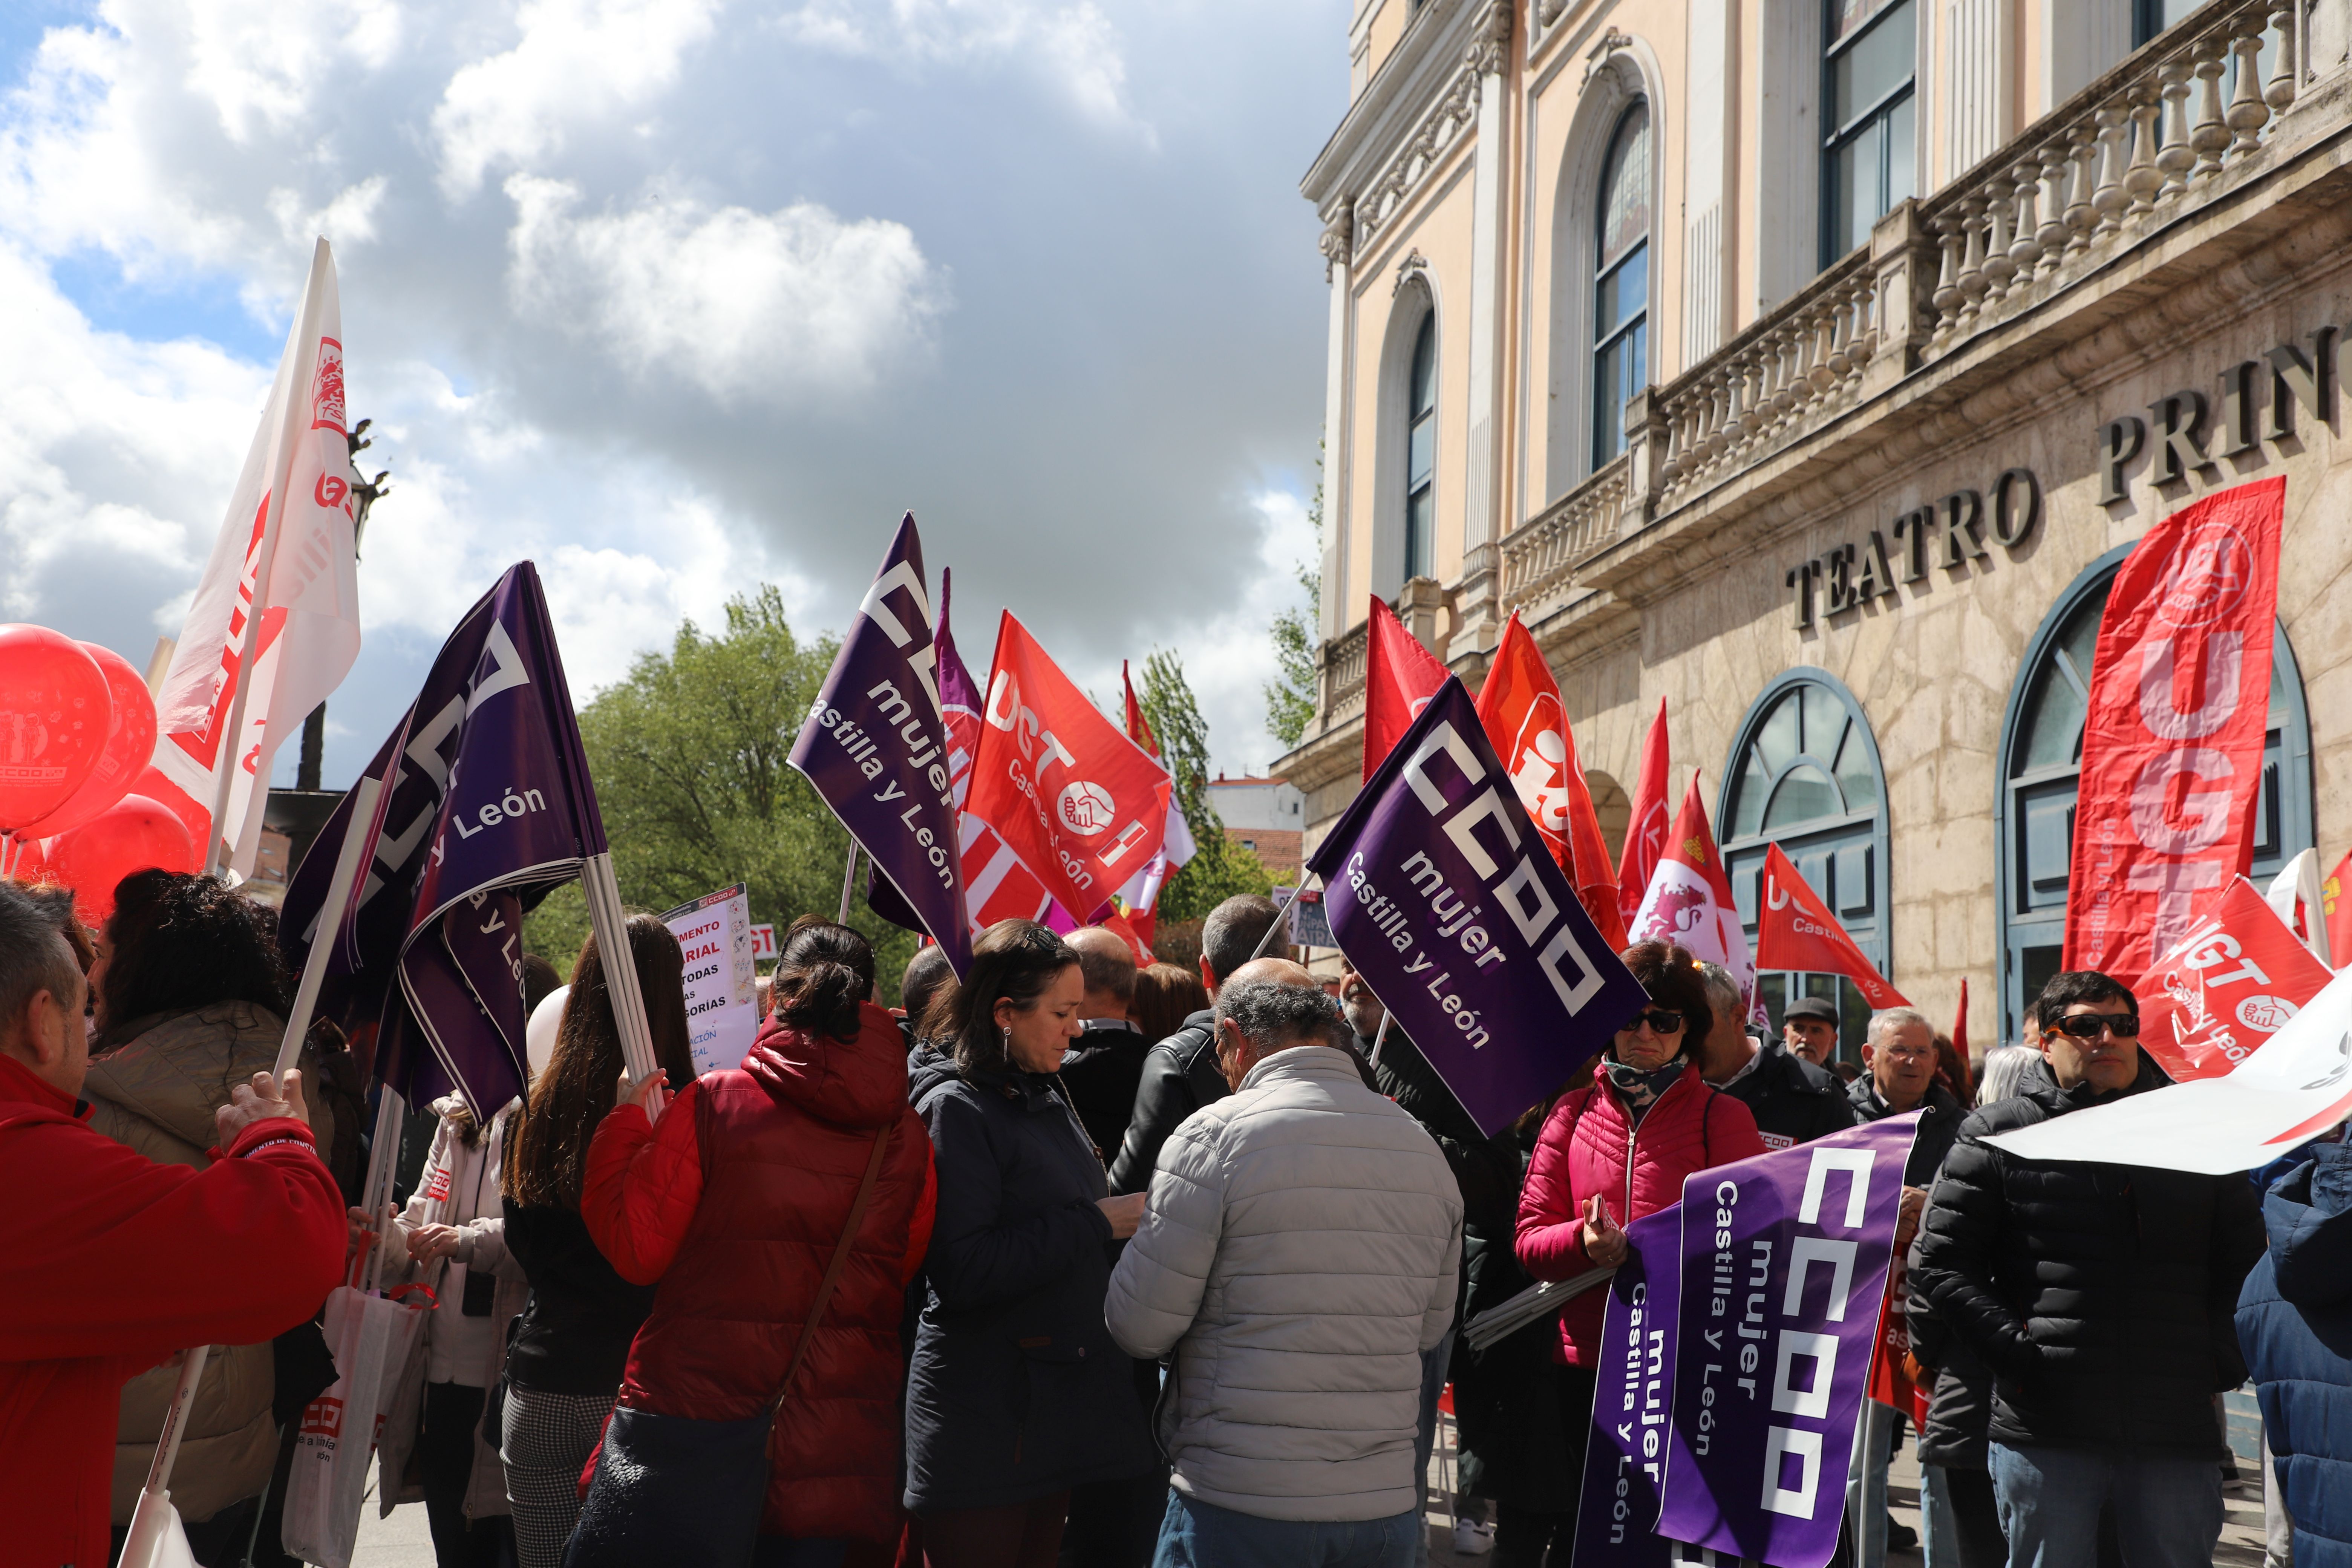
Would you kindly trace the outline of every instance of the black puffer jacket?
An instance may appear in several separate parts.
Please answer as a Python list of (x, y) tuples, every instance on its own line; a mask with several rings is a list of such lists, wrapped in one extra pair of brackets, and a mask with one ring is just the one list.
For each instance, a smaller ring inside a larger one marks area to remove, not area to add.
[(1780, 1040), (1761, 1041), (1753, 1068), (1722, 1089), (1748, 1106), (1768, 1149), (1782, 1149), (1853, 1126), (1856, 1119), (1835, 1075), (1790, 1053)]
[(1148, 1191), (1161, 1147), (1172, 1131), (1196, 1110), (1230, 1094), (1214, 1047), (1214, 1014), (1210, 1008), (1192, 1014), (1177, 1032), (1150, 1047), (1145, 1057), (1129, 1124), (1108, 1173), (1110, 1194), (1124, 1194)]
[(1046, 1076), (1008, 1071), (943, 1075), (928, 1063), (929, 1088), (915, 1104), (931, 1133), (937, 1173), (938, 1210), (925, 1268), (929, 1290), (918, 1328), (906, 1398), (907, 1506), (916, 1511), (1019, 1505), (1087, 1481), (1140, 1475), (1157, 1465), (1129, 1359), (1111, 1339), (1104, 1314), (1114, 1240), (1097, 1200), (1106, 1194), (1102, 1166), (1083, 1128)]
[(1915, 1285), (1906, 1293), (1906, 1320), (1913, 1358), (1935, 1374), (1927, 1411), (1917, 1439), (1917, 1454), (1920, 1464), (1978, 1469), (1988, 1468), (1988, 1434), (1992, 1401), (1992, 1374), (1964, 1341), (1953, 1335), (1915, 1286), (1921, 1244), (1915, 1240), (1908, 1258)]
[(1934, 1188), (1910, 1288), (1996, 1374), (1990, 1440), (2006, 1445), (2129, 1451), (2140, 1456), (2221, 1459), (2222, 1450), (2210, 1398), (2246, 1377), (2231, 1317), (2239, 1289), (2264, 1242), (2254, 1191), (2242, 1174), (2214, 1176), (2103, 1163), (2024, 1161), (1979, 1140), (2160, 1086), (2167, 1080), (2143, 1053), (2139, 1078), (2129, 1089), (2100, 1095), (2087, 1084), (2062, 1091), (2045, 1062), (2031, 1063), (2016, 1097), (1969, 1115)]

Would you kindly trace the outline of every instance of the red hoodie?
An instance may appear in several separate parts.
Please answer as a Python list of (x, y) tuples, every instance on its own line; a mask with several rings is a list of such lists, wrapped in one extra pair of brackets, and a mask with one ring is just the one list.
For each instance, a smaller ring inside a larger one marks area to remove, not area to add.
[(654, 1129), (638, 1108), (622, 1104), (599, 1126), (591, 1148), (581, 1212), (598, 1247), (625, 1279), (662, 1287), (633, 1345), (618, 1403), (662, 1415), (730, 1421), (759, 1415), (781, 1384), (881, 1128), (892, 1129), (883, 1165), (857, 1237), (778, 1426), (762, 1532), (789, 1538), (885, 1540), (896, 1534), (904, 1366), (898, 1334), (905, 1290), (927, 1251), (936, 1195), (928, 1130), (907, 1104), (906, 1039), (887, 1012), (862, 1004), (858, 1036), (849, 1042), (766, 1023), (741, 1069), (708, 1073), (680, 1093)]
[(103, 1568), (110, 1559), (110, 1505), (119, 1401), (125, 1382), (190, 1345), (266, 1342), (311, 1315), (340, 1279), (347, 1243), (343, 1200), (304, 1121), (277, 1118), (250, 1124), (208, 1170), (158, 1163), (81, 1125), (89, 1111), (11, 1058), (0, 1059), (0, 1568)]
[[(1523, 1190), (1517, 1222), (1517, 1253), (1524, 1270), (1538, 1280), (1568, 1279), (1594, 1267), (1582, 1248), (1580, 1215), (1587, 1199), (1599, 1193), (1612, 1220), (1621, 1227), (1680, 1200), (1688, 1174), (1766, 1152), (1748, 1105), (1706, 1085), (1696, 1066), (1687, 1068), (1634, 1123), (1605, 1083), (1606, 1062), (1596, 1064), (1594, 1083), (1560, 1097), (1540, 1132)], [(1592, 1289), (1569, 1301), (1560, 1317), (1561, 1359), (1582, 1368), (1596, 1366), (1607, 1291)]]

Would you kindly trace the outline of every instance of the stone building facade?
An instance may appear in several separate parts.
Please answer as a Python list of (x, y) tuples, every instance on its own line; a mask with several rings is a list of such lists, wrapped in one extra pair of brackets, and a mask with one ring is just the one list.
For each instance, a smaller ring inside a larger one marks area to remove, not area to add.
[[(2257, 873), (2313, 845), (2328, 863), (2352, 845), (2352, 453), (2336, 372), (2352, 299), (2352, 0), (1358, 0), (1351, 108), (1303, 184), (1322, 215), (1331, 294), (1321, 692), (1308, 736), (1274, 768), (1303, 791), (1310, 847), (1358, 787), (1368, 602), (1378, 595), (1475, 689), (1506, 616), (1519, 615), (1554, 667), (1604, 822), (1621, 821), (1647, 721), (1666, 702), (1677, 800), (1696, 768), (1744, 906), (1767, 843), (1780, 843), (1914, 1003), (1947, 1018), (1969, 979), (1973, 1043), (2014, 1037), (2018, 1010), (2056, 963), (2089, 651), (2109, 576), (2142, 531), (2199, 495), (2256, 477), (2286, 476), (2285, 531)], [(1827, 982), (1770, 976), (1767, 1001)]]

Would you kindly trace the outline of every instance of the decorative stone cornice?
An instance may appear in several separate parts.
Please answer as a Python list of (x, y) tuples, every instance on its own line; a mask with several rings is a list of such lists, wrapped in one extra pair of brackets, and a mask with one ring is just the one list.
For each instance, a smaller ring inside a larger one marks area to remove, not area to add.
[(1508, 48), (1514, 27), (1516, 6), (1511, 0), (1486, 0), (1465, 55), (1465, 62), (1481, 75), (1499, 74), (1508, 63)]
[(1424, 280), (1430, 264), (1418, 249), (1414, 248), (1409, 251), (1398, 263), (1391, 290), (1391, 299), (1400, 293), (1409, 281), (1418, 279)]
[(1321, 235), (1318, 247), (1326, 260), (1326, 281), (1330, 281), (1333, 268), (1349, 266), (1353, 254), (1354, 215), (1352, 202), (1343, 198)]
[(1586, 57), (1586, 66), (1581, 84), (1589, 86), (1594, 74), (1604, 67), (1612, 57), (1633, 47), (1633, 39), (1612, 25), (1604, 33)]
[(1493, 24), (1490, 9), (1497, 0), (1427, 0), (1407, 23), (1403, 34), (1351, 103), (1339, 126), (1301, 180), (1302, 195), (1326, 214), (1341, 194), (1368, 192), (1398, 153), (1423, 129), (1432, 110), (1455, 90), (1466, 53), (1476, 48), (1482, 33)]
[(1474, 122), (1483, 74), (1475, 48), (1412, 136), (1406, 140), (1380, 176), (1355, 203), (1355, 245), (1360, 249), (1371, 241), (1387, 219), (1408, 201), (1427, 174)]

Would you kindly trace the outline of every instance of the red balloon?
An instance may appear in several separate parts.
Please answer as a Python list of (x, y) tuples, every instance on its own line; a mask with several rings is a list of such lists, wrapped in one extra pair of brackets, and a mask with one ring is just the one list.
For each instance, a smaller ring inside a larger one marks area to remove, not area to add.
[(86, 642), (79, 645), (97, 663), (107, 679), (111, 707), (110, 733), (95, 766), (72, 796), (47, 816), (24, 826), (24, 834), (43, 838), (56, 837), (92, 819), (130, 792), (154, 753), (158, 725), (154, 704), (142, 675), (117, 654), (99, 645)]
[(200, 861), (210, 837), (209, 829), (210, 818), (209, 803), (197, 803), (153, 765), (149, 765), (140, 773), (131, 792), (163, 805), (176, 815), (187, 830), (191, 842), (197, 846)]
[(53, 812), (73, 795), (96, 765), (110, 734), (111, 704), (105, 674), (80, 645), (53, 630), (24, 624), (0, 625), (0, 832), (19, 829)]
[(74, 889), (76, 909), (86, 922), (98, 927), (113, 912), (115, 886), (131, 872), (154, 868), (174, 872), (194, 871), (198, 857), (183, 821), (166, 806), (143, 796), (130, 794), (87, 824), (62, 836), (49, 846), (48, 864), (52, 879)]

